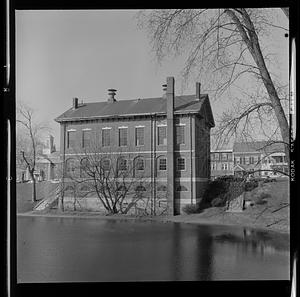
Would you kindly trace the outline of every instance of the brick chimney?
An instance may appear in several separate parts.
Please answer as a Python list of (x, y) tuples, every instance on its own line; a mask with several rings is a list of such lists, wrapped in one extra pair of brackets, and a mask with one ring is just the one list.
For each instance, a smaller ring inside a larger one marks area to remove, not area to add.
[(168, 198), (167, 196), (168, 206), (168, 215), (175, 215), (174, 209), (175, 191), (175, 174), (174, 151), (174, 96), (175, 96), (174, 92), (175, 86), (174, 88), (175, 82), (174, 77), (167, 77), (167, 88), (166, 92), (167, 106), (167, 186), (168, 192), (167, 190)]
[(78, 98), (74, 97), (76, 98), (73, 98), (73, 109), (77, 109), (78, 107)]
[(112, 103), (115, 102), (116, 102), (115, 96), (116, 94), (116, 90), (114, 89), (108, 89), (108, 93), (109, 97), (108, 98), (108, 102)]
[(200, 82), (196, 82), (196, 99), (199, 100), (200, 100), (201, 92), (201, 83)]
[(166, 98), (167, 96), (167, 84), (163, 84), (162, 86), (163, 90), (163, 96), (161, 97)]

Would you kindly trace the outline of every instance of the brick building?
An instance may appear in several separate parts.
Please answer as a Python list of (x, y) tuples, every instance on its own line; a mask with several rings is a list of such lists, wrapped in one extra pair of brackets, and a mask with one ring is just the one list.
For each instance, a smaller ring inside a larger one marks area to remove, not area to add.
[(211, 150), (211, 179), (214, 179), (220, 176), (229, 175), (233, 175), (234, 173), (234, 165), (233, 150), (231, 149), (217, 149), (215, 150)]
[(288, 166), (284, 150), (284, 147), (282, 143), (270, 143), (267, 141), (255, 141), (251, 142), (234, 142), (232, 149), (227, 149), (211, 150), (211, 175), (212, 179), (222, 176), (229, 175), (243, 176), (246, 172), (255, 177), (273, 177), (271, 178), (282, 176), (280, 172), (288, 173)]
[[(99, 145), (102, 154), (122, 154), (126, 163), (133, 162), (138, 159), (140, 163), (139, 168), (151, 183), (151, 192), (148, 197), (153, 201), (159, 191), (167, 191), (166, 202), (169, 214), (178, 214), (184, 205), (197, 203), (201, 198), (206, 185), (210, 177), (210, 129), (215, 126), (208, 95), (200, 93), (200, 83), (196, 83), (196, 93), (192, 95), (175, 96), (174, 89), (174, 78), (168, 76), (167, 84), (163, 86), (163, 96), (155, 98), (126, 100), (116, 100), (116, 90), (110, 89), (108, 99), (101, 102), (79, 104), (77, 97), (73, 99), (73, 106), (55, 120), (61, 124), (61, 154), (66, 173), (71, 170), (76, 162), (76, 158), (89, 144), (93, 138)], [(158, 207), (153, 202), (151, 208)], [(65, 175), (66, 183), (69, 178)], [(151, 213), (155, 213), (155, 208)]]

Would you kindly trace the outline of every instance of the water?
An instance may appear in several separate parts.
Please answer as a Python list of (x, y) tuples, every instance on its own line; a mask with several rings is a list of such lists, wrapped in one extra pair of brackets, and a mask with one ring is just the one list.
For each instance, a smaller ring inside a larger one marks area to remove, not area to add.
[(257, 231), (236, 227), (197, 225), (173, 223), (149, 222), (142, 222), (135, 220), (87, 219), (79, 218), (29, 217), (18, 217), (17, 228), (17, 278), (19, 283), (34, 282), (79, 282), (118, 281), (166, 281), (189, 280), (268, 280), (289, 279), (289, 237), (285, 234)]

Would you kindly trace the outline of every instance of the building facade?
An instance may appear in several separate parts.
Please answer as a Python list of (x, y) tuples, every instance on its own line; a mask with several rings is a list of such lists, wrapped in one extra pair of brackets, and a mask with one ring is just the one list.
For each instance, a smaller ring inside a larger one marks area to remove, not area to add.
[(257, 141), (255, 142), (235, 142), (232, 149), (222, 149), (211, 151), (211, 173), (212, 179), (216, 178), (220, 176), (233, 175), (241, 177), (245, 175), (246, 173), (253, 177), (269, 177), (274, 178), (283, 176), (282, 172), (288, 174), (288, 165), (284, 150), (283, 144), (279, 143), (270, 143), (266, 141)]
[(211, 178), (212, 180), (218, 177), (228, 175), (233, 175), (234, 173), (233, 150), (231, 149), (219, 149), (217, 150), (212, 150), (211, 153)]
[(115, 97), (116, 90), (109, 89), (109, 98), (105, 102), (85, 103), (79, 104), (77, 98), (73, 98), (73, 106), (55, 120), (61, 124), (61, 157), (65, 167), (64, 174), (65, 182), (68, 182), (68, 174), (78, 161), (78, 156), (83, 155), (83, 151), (90, 146), (92, 142), (97, 144), (97, 152), (107, 156), (114, 155), (118, 156), (122, 155), (122, 165), (138, 163), (138, 167), (134, 166), (135, 170), (131, 173), (134, 177), (140, 175), (147, 179), (151, 185), (151, 190), (148, 194), (151, 201), (151, 213), (155, 215), (158, 206), (155, 202), (156, 198), (162, 192), (166, 192), (165, 200), (168, 214), (179, 214), (185, 204), (195, 204), (200, 201), (210, 176), (210, 129), (215, 126), (208, 95), (200, 93), (200, 83), (196, 83), (196, 93), (192, 95), (175, 96), (174, 87), (174, 78), (168, 77), (162, 97), (145, 99), (123, 100), (117, 101)]
[[(36, 163), (34, 174), (36, 181), (44, 181), (59, 180), (61, 173), (61, 163), (60, 152), (56, 150), (54, 143), (54, 138), (52, 135), (48, 135), (45, 140), (37, 150)], [(17, 180), (19, 182), (31, 181), (31, 177), (28, 169), (24, 165), (23, 168), (16, 168)]]

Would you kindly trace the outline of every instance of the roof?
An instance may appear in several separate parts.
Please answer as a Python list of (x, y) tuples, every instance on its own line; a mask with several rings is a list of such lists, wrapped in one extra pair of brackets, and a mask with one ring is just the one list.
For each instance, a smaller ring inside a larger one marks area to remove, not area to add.
[(233, 147), (233, 151), (236, 153), (241, 153), (250, 152), (265, 153), (270, 154), (276, 152), (284, 152), (284, 147), (283, 143), (274, 143), (266, 141), (257, 141), (255, 142), (235, 142)]
[[(104, 102), (96, 102), (80, 104), (77, 109), (71, 108), (55, 119), (58, 122), (70, 121), (97, 118), (121, 117), (130, 116), (161, 114), (166, 114), (167, 99), (163, 97), (159, 97), (157, 98), (152, 98), (128, 100), (123, 100), (112, 102), (102, 101)], [(174, 114), (195, 113), (202, 113), (207, 116), (207, 120), (212, 128), (215, 125), (208, 96), (207, 94), (202, 94), (200, 100), (193, 95), (189, 95), (175, 96), (174, 105)]]

